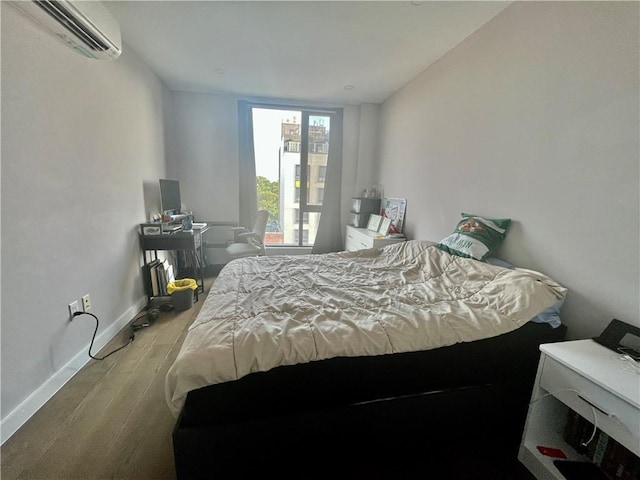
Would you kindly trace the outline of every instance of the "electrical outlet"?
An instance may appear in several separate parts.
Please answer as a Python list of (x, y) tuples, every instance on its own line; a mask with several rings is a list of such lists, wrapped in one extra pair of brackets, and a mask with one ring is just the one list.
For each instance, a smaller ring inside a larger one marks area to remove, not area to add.
[(86, 312), (90, 310), (91, 308), (91, 301), (90, 294), (87, 294), (82, 297), (82, 299), (83, 311)]
[(80, 311), (78, 302), (76, 300), (68, 305), (69, 315), (70, 320), (72, 320), (74, 317), (74, 313)]

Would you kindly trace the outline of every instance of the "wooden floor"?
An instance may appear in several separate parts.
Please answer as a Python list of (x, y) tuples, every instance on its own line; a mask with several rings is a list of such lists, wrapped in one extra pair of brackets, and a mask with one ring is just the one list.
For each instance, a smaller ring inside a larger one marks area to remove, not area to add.
[[(176, 479), (171, 436), (175, 421), (164, 400), (164, 378), (182, 343), (187, 328), (194, 320), (202, 305), (204, 296), (188, 311), (163, 313), (150, 327), (137, 331), (134, 343), (103, 361), (92, 360), (75, 376), (17, 432), (0, 449), (1, 479), (82, 480), (104, 479), (171, 480)], [(349, 480), (384, 480), (416, 478), (435, 480), (446, 478), (454, 480), (529, 480), (533, 479), (517, 461), (486, 462), (472, 453), (473, 447), (459, 445), (457, 458), (437, 468), (416, 458), (414, 468), (405, 458), (399, 463), (409, 467), (409, 471), (385, 471), (365, 469), (358, 475), (349, 475)], [(128, 340), (128, 329), (112, 341), (98, 355), (103, 355)], [(210, 289), (213, 278), (204, 283)], [(330, 479), (346, 478), (338, 474)]]
[[(204, 296), (200, 294), (200, 299), (191, 309), (181, 312), (163, 312), (149, 327), (137, 331), (135, 339), (129, 346), (101, 361), (92, 360), (75, 376), (2, 446), (0, 452), (1, 480), (24, 479), (130, 479), (135, 480), (154, 479), (175, 479), (175, 472), (171, 436), (175, 421), (166, 404), (164, 397), (164, 381), (166, 373), (176, 356), (188, 326), (193, 322), (202, 305)], [(102, 356), (128, 340), (129, 332), (127, 328), (96, 355)], [(211, 286), (213, 279), (204, 282), (207, 289)]]

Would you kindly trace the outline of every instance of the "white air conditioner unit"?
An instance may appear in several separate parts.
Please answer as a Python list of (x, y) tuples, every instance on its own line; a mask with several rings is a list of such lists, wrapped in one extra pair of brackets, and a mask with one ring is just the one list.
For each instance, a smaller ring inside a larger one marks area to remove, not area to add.
[(46, 0), (11, 1), (11, 3), (69, 47), (86, 57), (96, 59), (115, 59), (119, 57), (122, 49), (120, 27), (117, 21), (104, 5), (98, 1)]

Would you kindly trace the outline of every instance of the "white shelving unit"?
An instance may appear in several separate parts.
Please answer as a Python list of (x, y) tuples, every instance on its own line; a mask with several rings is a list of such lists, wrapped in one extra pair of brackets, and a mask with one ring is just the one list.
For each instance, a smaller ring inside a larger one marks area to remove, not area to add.
[(588, 461), (586, 457), (577, 452), (562, 439), (569, 409), (578, 413), (636, 455), (640, 457), (640, 375), (628, 367), (616, 353), (590, 340), (572, 341), (540, 345), (541, 355), (530, 406), (518, 458), (538, 480), (566, 480), (553, 463), (555, 458), (541, 454), (536, 446), (558, 448), (564, 452), (569, 460)]
[(370, 248), (379, 248), (396, 243), (405, 242), (405, 237), (395, 238), (382, 236), (365, 228), (357, 228), (350, 225), (346, 225), (345, 250), (352, 251)]

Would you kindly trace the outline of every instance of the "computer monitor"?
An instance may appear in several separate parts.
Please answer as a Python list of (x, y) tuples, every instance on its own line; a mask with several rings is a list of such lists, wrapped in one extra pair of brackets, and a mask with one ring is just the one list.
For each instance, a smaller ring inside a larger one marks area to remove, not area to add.
[(160, 179), (159, 182), (160, 187), (161, 205), (162, 212), (165, 213), (176, 214), (180, 212), (181, 206), (181, 202), (179, 180)]

